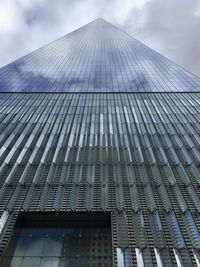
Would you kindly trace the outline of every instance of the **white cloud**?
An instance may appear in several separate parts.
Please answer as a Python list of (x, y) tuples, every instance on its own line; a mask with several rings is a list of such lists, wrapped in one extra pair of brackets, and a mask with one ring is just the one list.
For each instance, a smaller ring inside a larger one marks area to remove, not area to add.
[[(200, 4), (200, 0), (187, 1), (189, 0), (169, 0), (165, 1), (161, 0), (150, 0), (141, 10), (133, 9), (124, 26), (127, 31), (143, 42), (182, 66), (199, 75), (200, 75), (200, 30), (200, 15), (199, 17)], [(140, 23), (134, 24), (135, 21), (139, 21)]]
[(0, 67), (42, 46), (55, 39), (72, 31), (98, 17), (102, 17), (114, 24), (119, 26), (132, 35), (163, 54), (169, 57), (176, 62), (195, 72), (200, 74), (199, 58), (200, 56), (200, 35), (199, 31), (200, 25), (199, 9), (200, 10), (199, 0), (188, 1), (188, 0), (122, 0), (103, 0), (99, 1), (93, 0), (56, 0), (0, 0)]

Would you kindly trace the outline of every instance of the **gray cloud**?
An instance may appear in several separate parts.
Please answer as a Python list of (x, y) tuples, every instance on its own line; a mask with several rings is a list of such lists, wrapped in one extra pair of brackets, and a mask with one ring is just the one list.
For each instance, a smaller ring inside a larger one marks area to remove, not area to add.
[(199, 0), (194, 0), (190, 1), (186, 0), (131, 0), (109, 0), (96, 1), (94, 0), (60, 0), (56, 1), (42, 0), (1, 0), (0, 5), (0, 67), (46, 44), (51, 41), (72, 31), (98, 17), (104, 18), (128, 32), (133, 36), (167, 57), (200, 76), (200, 66), (199, 62), (200, 56), (200, 5)]
[(200, 75), (200, 4), (199, 0), (187, 1), (189, 0), (169, 0), (165, 1), (159, 0), (151, 0), (141, 9), (137, 9), (133, 8), (131, 13), (123, 26), (128, 32), (152, 48), (161, 53), (182, 66), (195, 73)]

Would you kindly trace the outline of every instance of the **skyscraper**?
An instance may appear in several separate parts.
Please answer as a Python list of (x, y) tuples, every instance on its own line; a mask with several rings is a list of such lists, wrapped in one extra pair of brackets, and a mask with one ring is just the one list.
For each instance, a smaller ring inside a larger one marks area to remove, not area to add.
[(200, 145), (200, 79), (146, 46), (103, 19), (98, 19), (81, 28), (11, 63), (0, 69), (0, 203), (0, 240), (1, 266), (126, 266), (167, 266), (200, 266), (200, 215), (200, 155), (199, 151)]

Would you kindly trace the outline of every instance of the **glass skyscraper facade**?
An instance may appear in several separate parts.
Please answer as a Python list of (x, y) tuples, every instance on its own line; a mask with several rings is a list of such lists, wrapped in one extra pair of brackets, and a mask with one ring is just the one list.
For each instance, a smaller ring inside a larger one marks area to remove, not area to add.
[(186, 71), (180, 67), (141, 43), (111, 24), (102, 19), (98, 19), (93, 22), (67, 35), (4, 67), (0, 71), (0, 91), (5, 92), (114, 92), (167, 92), (200, 91), (200, 78)]
[(39, 267), (48, 266), (112, 266), (125, 267), (134, 266), (141, 267), (200, 266), (200, 101), (200, 79), (102, 19), (98, 19), (81, 28), (0, 69), (0, 236), (1, 266)]

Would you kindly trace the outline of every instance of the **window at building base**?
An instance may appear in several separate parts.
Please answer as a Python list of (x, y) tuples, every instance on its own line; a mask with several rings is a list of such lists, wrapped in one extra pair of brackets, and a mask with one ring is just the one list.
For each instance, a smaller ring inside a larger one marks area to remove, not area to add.
[(70, 213), (28, 213), (24, 213), (19, 216), (14, 232), (3, 257), (0, 266), (25, 267), (43, 267), (50, 266), (55, 267), (74, 266), (79, 267), (90, 266), (107, 267), (112, 266), (112, 254), (111, 223), (110, 214), (104, 213), (77, 213)]

